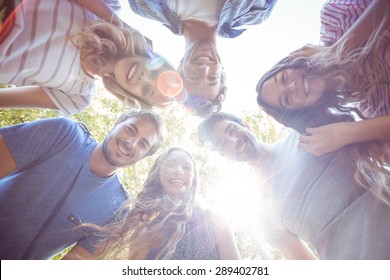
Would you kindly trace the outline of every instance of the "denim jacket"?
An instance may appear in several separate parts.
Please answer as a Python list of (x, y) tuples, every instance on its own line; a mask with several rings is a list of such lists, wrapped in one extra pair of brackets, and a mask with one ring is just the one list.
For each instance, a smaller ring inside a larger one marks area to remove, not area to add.
[[(224, 38), (234, 38), (243, 33), (246, 29), (240, 27), (247, 25), (252, 25), (259, 24), (268, 18), (277, 0), (227, 0), (221, 11), (217, 28), (217, 35)], [(130, 6), (133, 12), (143, 17), (158, 21), (171, 30), (175, 35), (182, 35), (182, 21), (170, 8), (166, 0), (129, 0)]]

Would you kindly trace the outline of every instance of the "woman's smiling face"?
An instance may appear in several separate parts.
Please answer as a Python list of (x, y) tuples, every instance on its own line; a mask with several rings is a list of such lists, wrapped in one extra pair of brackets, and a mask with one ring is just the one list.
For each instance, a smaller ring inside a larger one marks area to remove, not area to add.
[(194, 177), (194, 170), (195, 166), (192, 160), (188, 154), (182, 151), (172, 151), (167, 157), (161, 166), (160, 173), (160, 179), (161, 185), (163, 189), (166, 194), (173, 197), (180, 196), (184, 194), (193, 187)]
[(114, 77), (117, 82), (122, 88), (143, 100), (146, 103), (157, 106), (162, 106), (172, 104), (173, 99), (163, 94), (159, 89), (157, 85), (157, 80), (160, 74), (166, 70), (163, 66), (153, 68), (151, 65), (153, 64), (153, 60), (142, 56), (135, 56), (131, 57), (120, 58), (115, 64), (113, 71)]
[(258, 91), (258, 97), (269, 106), (276, 109), (291, 110), (295, 110), (311, 106), (317, 102), (327, 90), (326, 78), (319, 76), (309, 76), (306, 71), (296, 68), (286, 68), (277, 73), (273, 76), (266, 80)]

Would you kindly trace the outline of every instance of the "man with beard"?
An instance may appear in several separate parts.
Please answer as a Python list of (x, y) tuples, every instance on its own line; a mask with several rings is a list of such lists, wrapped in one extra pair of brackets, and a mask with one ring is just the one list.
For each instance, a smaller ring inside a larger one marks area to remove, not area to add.
[(185, 104), (188, 109), (199, 115), (204, 117), (221, 109), (221, 103), (224, 99), (226, 90), (225, 81), (225, 75), (216, 46), (216, 40), (217, 36), (224, 38), (235, 38), (245, 31), (244, 26), (260, 24), (267, 19), (277, 0), (233, 1), (220, 0), (216, 1), (202, 0), (159, 1), (155, 0), (128, 0), (133, 12), (143, 17), (158, 21), (171, 30), (174, 34), (183, 36), (185, 41), (185, 53), (178, 68), (189, 96)]
[(98, 143), (93, 139), (84, 125), (66, 118), (53, 118), (0, 128), (0, 210), (2, 214), (0, 218), (0, 259), (49, 259), (71, 245), (76, 244), (73, 250), (80, 252), (93, 252), (96, 244), (102, 236), (98, 236), (77, 226), (82, 223), (90, 223), (102, 226), (112, 221), (121, 204), (129, 198), (125, 189), (118, 180), (115, 170), (133, 164), (157, 151), (163, 142), (162, 132), (163, 126), (161, 117), (152, 111), (142, 110), (137, 112), (128, 112), (122, 115), (102, 142)]
[[(266, 145), (258, 140), (249, 130), (240, 119), (233, 115), (225, 113), (217, 113), (210, 116), (199, 125), (199, 138), (203, 146), (219, 151), (223, 155), (233, 160), (248, 163), (253, 167), (259, 177), (264, 195), (264, 230), (267, 241), (277, 249), (286, 259), (311, 259), (315, 257), (322, 259), (390, 259), (390, 206), (374, 196), (370, 190), (357, 184), (354, 178), (355, 168), (355, 161), (343, 150), (317, 157), (298, 148), (299, 134), (293, 131), (284, 138), (273, 144)], [(315, 254), (301, 241), (302, 240), (311, 245)]]

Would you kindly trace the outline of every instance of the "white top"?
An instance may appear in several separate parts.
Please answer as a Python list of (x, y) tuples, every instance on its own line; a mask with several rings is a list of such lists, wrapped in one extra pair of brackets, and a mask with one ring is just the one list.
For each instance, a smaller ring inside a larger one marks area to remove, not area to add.
[(191, 19), (200, 21), (215, 25), (218, 24), (219, 18), (220, 13), (224, 5), (227, 0), (199, 0), (195, 1), (191, 0), (167, 0), (168, 3), (172, 11), (173, 11), (179, 16), (181, 20), (187, 20)]
[(79, 50), (71, 43), (70, 38), (81, 30), (87, 20), (93, 19), (93, 15), (74, 2), (67, 0), (24, 0), (16, 14), (16, 21), (12, 31), (0, 47), (0, 83), (22, 86), (27, 85), (37, 85), (42, 86), (48, 95), (64, 115), (70, 115), (80, 111), (89, 105), (95, 92), (95, 81), (84, 73), (81, 68)]

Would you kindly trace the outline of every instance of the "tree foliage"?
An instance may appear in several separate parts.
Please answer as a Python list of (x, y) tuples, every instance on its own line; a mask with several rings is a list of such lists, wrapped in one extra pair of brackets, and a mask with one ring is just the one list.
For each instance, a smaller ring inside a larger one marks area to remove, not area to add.
[[(156, 154), (143, 160), (128, 168), (122, 169), (118, 172), (119, 178), (132, 196), (137, 195), (144, 181), (155, 158), (163, 151), (173, 146), (183, 147), (192, 153), (197, 164), (200, 185), (198, 190), (197, 199), (207, 207), (212, 207), (224, 198), (215, 195), (214, 190), (217, 185), (228, 184), (229, 180), (236, 180), (238, 174), (246, 176), (252, 172), (245, 164), (230, 162), (218, 155), (203, 148), (198, 141), (197, 130), (198, 123), (202, 120), (196, 117), (190, 116), (179, 106), (160, 112), (165, 122), (166, 128), (166, 138), (162, 147)], [(101, 87), (100, 87), (91, 106), (80, 113), (71, 116), (72, 119), (83, 122), (97, 141), (102, 141), (113, 125), (119, 115), (128, 109), (114, 98)], [(236, 239), (243, 259), (256, 259), (279, 258), (274, 252), (266, 252), (264, 245), (260, 240), (230, 220), (235, 231)], [(266, 116), (260, 112), (243, 111), (241, 116), (259, 138), (266, 143), (271, 143), (283, 134), (284, 130), (279, 127)], [(28, 109), (0, 109), (0, 127), (51, 117), (61, 117), (60, 113), (54, 110)], [(240, 197), (239, 194), (231, 204), (233, 210), (239, 203)], [(239, 182), (232, 191), (244, 191), (245, 186), (238, 186)]]

